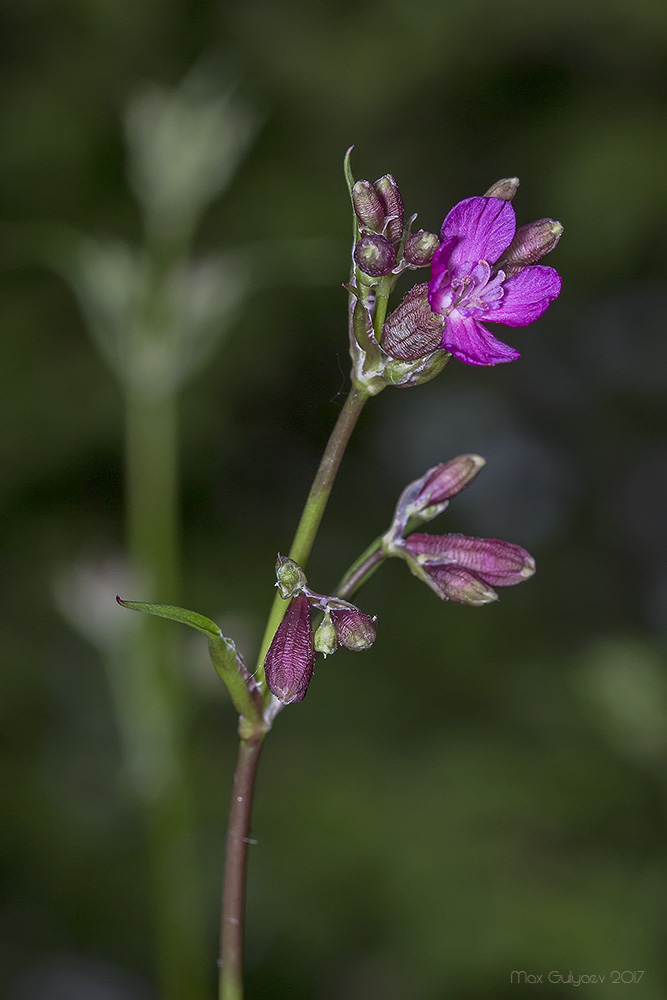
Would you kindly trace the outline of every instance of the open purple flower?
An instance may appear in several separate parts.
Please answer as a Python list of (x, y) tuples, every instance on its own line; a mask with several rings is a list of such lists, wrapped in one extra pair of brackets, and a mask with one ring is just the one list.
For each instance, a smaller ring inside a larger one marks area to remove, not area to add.
[[(472, 197), (459, 202), (447, 215), (441, 230), (442, 243), (433, 257), (431, 278), (428, 288), (428, 299), (431, 309), (446, 319), (440, 346), (465, 363), (473, 365), (493, 365), (518, 359), (521, 354), (498, 339), (485, 327), (485, 322), (501, 323), (510, 326), (523, 326), (539, 318), (561, 291), (561, 278), (553, 268), (527, 262), (536, 259), (534, 252), (516, 264), (515, 235), (525, 242), (525, 226), (517, 234), (515, 213), (510, 201), (492, 197)], [(539, 257), (555, 246), (562, 231), (560, 224), (541, 219), (539, 225), (551, 227), (551, 239), (545, 239)], [(503, 270), (503, 258), (511, 262), (507, 272)]]

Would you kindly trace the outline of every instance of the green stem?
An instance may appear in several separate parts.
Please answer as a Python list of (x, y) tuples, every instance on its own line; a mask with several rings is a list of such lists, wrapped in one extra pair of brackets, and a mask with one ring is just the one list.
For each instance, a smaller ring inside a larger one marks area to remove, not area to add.
[(264, 733), (259, 731), (254, 737), (240, 740), (232, 794), (227, 832), (221, 920), (220, 951), (219, 1000), (243, 1000), (243, 948), (246, 870), (254, 786)]
[[(353, 384), (330, 437), (314, 480), (288, 556), (304, 568), (308, 559), (332, 489), (344, 452), (362, 409), (369, 396), (363, 388)], [(256, 675), (257, 681), (264, 680), (263, 666), (266, 653), (277, 628), (285, 612), (287, 604), (277, 593), (273, 603), (260, 649)]]
[(371, 577), (386, 557), (382, 548), (382, 535), (372, 543), (347, 571), (334, 592), (335, 596), (345, 600), (357, 593)]

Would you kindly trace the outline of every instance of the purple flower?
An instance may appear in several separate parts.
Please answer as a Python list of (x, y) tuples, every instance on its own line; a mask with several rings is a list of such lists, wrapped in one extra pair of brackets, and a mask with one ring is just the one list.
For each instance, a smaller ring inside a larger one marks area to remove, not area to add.
[(306, 595), (300, 594), (291, 600), (286, 613), (275, 634), (265, 660), (265, 670), (267, 683), (270, 690), (284, 704), (301, 701), (305, 696), (312, 676), (315, 658), (310, 603)]
[[(520, 355), (516, 350), (495, 337), (482, 321), (521, 327), (539, 318), (560, 292), (561, 278), (552, 267), (528, 263), (516, 272), (516, 264), (510, 268), (510, 277), (502, 268), (503, 258), (514, 239), (516, 231), (515, 213), (510, 201), (490, 197), (472, 197), (459, 202), (447, 215), (441, 230), (442, 242), (432, 260), (432, 274), (428, 289), (428, 299), (431, 309), (446, 319), (440, 346), (465, 363), (473, 365), (489, 365), (516, 360)], [(541, 253), (545, 253), (554, 247), (562, 230), (559, 224), (552, 222), (553, 238)]]
[(516, 585), (535, 573), (535, 562), (526, 550), (515, 544), (495, 539), (477, 538), (454, 534), (439, 536), (414, 532), (405, 539), (404, 546), (411, 571), (422, 579), (443, 599), (473, 605), (480, 605), (498, 599), (494, 587)]

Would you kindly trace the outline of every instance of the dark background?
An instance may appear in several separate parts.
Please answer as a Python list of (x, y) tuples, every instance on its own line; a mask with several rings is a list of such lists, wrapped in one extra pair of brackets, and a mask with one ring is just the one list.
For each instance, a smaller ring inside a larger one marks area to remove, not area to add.
[[(254, 817), (248, 904), (248, 998), (312, 1000), (570, 997), (569, 984), (510, 985), (511, 971), (607, 976), (604, 984), (579, 987), (585, 996), (665, 997), (667, 683), (664, 652), (667, 633), (667, 330), (665, 159), (667, 155), (667, 7), (651, 1), (571, 3), (299, 2), (197, 3), (22, 0), (2, 10), (0, 138), (2, 387), (0, 437), (3, 499), (2, 840), (1, 990), (10, 1000), (146, 1000), (156, 988), (144, 831), (126, 787), (103, 655), (62, 608), (63, 581), (76, 565), (92, 567), (110, 631), (122, 625), (107, 567), (123, 553), (123, 411), (117, 380), (94, 347), (68, 283), (44, 265), (34, 224), (65, 225), (98, 238), (142, 239), (140, 214), (126, 181), (122, 118), (127, 101), (144, 83), (177, 84), (199, 59), (231, 80), (258, 118), (255, 138), (239, 170), (202, 218), (196, 253), (253, 245), (254, 275), (237, 321), (180, 396), (183, 602), (220, 622), (252, 661), (271, 599), (275, 552), (286, 551), (317, 463), (347, 388), (346, 301), (350, 222), (341, 158), (350, 144), (357, 178), (393, 172), (419, 225), (437, 231), (448, 208), (506, 175), (523, 180), (515, 205), (520, 223), (548, 215), (563, 222), (566, 234), (549, 260), (563, 275), (563, 295), (534, 327), (506, 332), (522, 360), (486, 371), (452, 363), (436, 381), (416, 389), (388, 390), (370, 403), (349, 449), (308, 571), (312, 587), (325, 592), (388, 521), (399, 490), (430, 466), (467, 450), (485, 455), (488, 467), (434, 528), (504, 538), (528, 547), (538, 561), (537, 577), (481, 610), (442, 604), (396, 561), (375, 577), (358, 601), (379, 619), (374, 650), (321, 662), (306, 701), (280, 715), (265, 747)], [(202, 866), (212, 997), (224, 828), (234, 759), (234, 714), (194, 634), (181, 663), (190, 702), (189, 758)], [(646, 970), (639, 984), (612, 985), (611, 971)], [(295, 269), (281, 247), (292, 237)]]

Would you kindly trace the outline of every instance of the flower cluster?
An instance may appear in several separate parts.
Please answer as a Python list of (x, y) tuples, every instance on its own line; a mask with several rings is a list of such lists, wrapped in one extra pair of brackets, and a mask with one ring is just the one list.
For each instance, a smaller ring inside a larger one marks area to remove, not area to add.
[[(272, 694), (284, 704), (301, 701), (305, 696), (312, 677), (316, 654), (331, 655), (340, 645), (352, 651), (361, 651), (370, 647), (375, 640), (376, 634), (372, 619), (353, 605), (338, 598), (319, 594), (309, 588), (303, 570), (292, 560), (279, 555), (276, 565), (276, 585), (283, 599), (289, 599), (290, 603), (269, 647), (264, 664), (267, 683)], [(324, 612), (323, 620), (314, 633), (312, 622), (313, 608)]]
[(485, 462), (477, 455), (463, 455), (430, 470), (422, 477), (409, 485), (399, 499), (392, 527), (383, 540), (385, 555), (400, 557), (406, 561), (411, 572), (425, 583), (442, 599), (477, 606), (496, 600), (498, 596), (494, 587), (516, 585), (535, 573), (535, 562), (528, 552), (520, 546), (496, 539), (470, 537), (458, 534), (434, 535), (413, 530), (445, 510), (450, 498), (463, 490), (476, 476)]
[[(493, 185), (484, 195), (463, 199), (447, 214), (439, 236), (423, 231), (410, 233), (416, 215), (406, 218), (399, 186), (390, 174), (372, 184), (362, 179), (350, 188), (360, 234), (354, 246), (355, 281), (349, 288), (356, 298), (351, 335), (351, 348), (357, 378), (375, 393), (385, 385), (416, 385), (437, 375), (451, 356), (469, 365), (493, 365), (518, 359), (520, 353), (496, 337), (485, 324), (498, 323), (512, 327), (527, 325), (540, 317), (560, 292), (561, 280), (555, 269), (537, 263), (558, 244), (564, 227), (548, 217), (518, 228), (512, 202), (520, 183), (517, 178), (506, 178)], [(415, 285), (389, 316), (377, 323), (376, 301), (390, 292), (403, 271), (431, 265), (431, 280)]]

